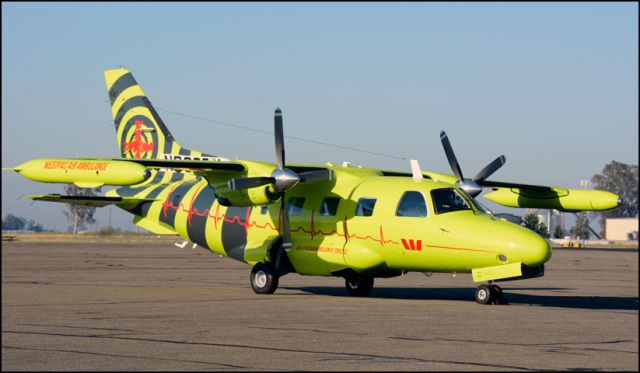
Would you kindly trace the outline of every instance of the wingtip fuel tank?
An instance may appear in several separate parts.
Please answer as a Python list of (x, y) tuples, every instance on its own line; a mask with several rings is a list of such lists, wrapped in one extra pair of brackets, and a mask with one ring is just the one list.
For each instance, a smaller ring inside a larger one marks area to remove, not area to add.
[(536, 208), (555, 209), (563, 211), (599, 211), (612, 209), (618, 207), (621, 201), (618, 195), (607, 191), (595, 190), (552, 188), (549, 190), (528, 190), (516, 188), (493, 188), (496, 190), (483, 196), (494, 202), (504, 206), (520, 208)]
[(142, 165), (130, 162), (101, 159), (68, 159), (38, 158), (26, 162), (12, 169), (24, 177), (34, 181), (50, 183), (72, 183), (82, 187), (95, 187), (106, 185), (122, 186), (139, 184), (150, 178), (150, 171)]

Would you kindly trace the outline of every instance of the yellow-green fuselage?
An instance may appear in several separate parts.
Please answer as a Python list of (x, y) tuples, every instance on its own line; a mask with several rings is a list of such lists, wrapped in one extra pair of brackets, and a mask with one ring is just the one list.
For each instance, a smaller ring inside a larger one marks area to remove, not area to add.
[[(469, 272), (473, 269), (515, 263), (535, 267), (549, 260), (551, 253), (548, 243), (530, 230), (492, 216), (479, 210), (470, 202), (471, 210), (437, 213), (431, 197), (432, 189), (453, 188), (451, 184), (425, 179), (418, 182), (406, 176), (383, 176), (379, 170), (363, 168), (321, 165), (334, 171), (336, 176), (332, 182), (312, 185), (299, 185), (287, 191), (286, 200), (296, 199), (298, 208), (289, 209), (293, 246), (287, 257), (298, 274), (328, 276), (349, 268), (361, 273), (385, 274), (411, 271), (430, 272)], [(131, 210), (138, 224), (157, 233), (176, 233), (182, 237), (218, 253), (252, 264), (271, 260), (269, 252), (280, 236), (280, 201), (260, 206), (222, 206), (215, 196), (229, 192), (225, 185), (231, 176), (220, 173), (199, 177), (187, 173), (182, 180), (155, 184), (152, 179), (160, 180), (161, 172), (144, 184), (137, 187), (118, 188), (107, 193), (112, 196), (121, 195), (142, 198), (156, 198), (155, 202), (146, 202)], [(416, 192), (425, 197), (427, 214), (421, 217), (397, 216), (398, 204), (405, 192)], [(361, 198), (377, 200), (371, 216), (358, 216), (356, 206)], [(321, 205), (327, 197), (339, 198), (337, 208), (331, 215), (321, 210)], [(274, 168), (272, 164), (240, 161), (259, 174), (262, 168)], [(263, 189), (255, 188), (254, 194), (264, 193)], [(167, 174), (162, 180), (171, 180)]]

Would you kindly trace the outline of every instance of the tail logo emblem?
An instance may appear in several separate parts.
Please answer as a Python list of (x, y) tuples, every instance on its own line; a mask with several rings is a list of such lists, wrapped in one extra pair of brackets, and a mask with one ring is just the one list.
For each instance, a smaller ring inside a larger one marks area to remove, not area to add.
[(152, 152), (154, 148), (154, 142), (145, 142), (142, 137), (142, 132), (143, 120), (136, 120), (135, 125), (134, 136), (133, 141), (129, 141), (124, 143), (124, 153), (131, 152), (137, 160), (142, 157), (145, 153)]

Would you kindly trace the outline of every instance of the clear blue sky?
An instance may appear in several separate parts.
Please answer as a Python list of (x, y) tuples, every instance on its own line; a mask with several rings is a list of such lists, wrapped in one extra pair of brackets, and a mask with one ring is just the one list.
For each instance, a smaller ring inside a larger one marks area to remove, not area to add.
[[(508, 161), (491, 179), (579, 188), (579, 179), (588, 179), (613, 160), (638, 164), (638, 4), (633, 2), (601, 3), (81, 3), (2, 3), (2, 166), (13, 166), (37, 157), (117, 156), (116, 140), (102, 70), (123, 66), (130, 69), (156, 107), (271, 132), (273, 108), (282, 107), (286, 134), (419, 160), (423, 170), (451, 173), (439, 140), (439, 130), (446, 130), (466, 176), (472, 176), (501, 153)], [(181, 145), (230, 158), (274, 160), (273, 137), (159, 111)], [(62, 193), (62, 185), (34, 183), (11, 172), (2, 171), (2, 217), (11, 212), (59, 229), (66, 227), (61, 205), (18, 199), (23, 194)], [(286, 140), (288, 162), (350, 162), (367, 166), (409, 171), (409, 162), (290, 140)], [(113, 225), (130, 228), (131, 216), (113, 209)], [(108, 208), (98, 213), (99, 225), (108, 224)]]

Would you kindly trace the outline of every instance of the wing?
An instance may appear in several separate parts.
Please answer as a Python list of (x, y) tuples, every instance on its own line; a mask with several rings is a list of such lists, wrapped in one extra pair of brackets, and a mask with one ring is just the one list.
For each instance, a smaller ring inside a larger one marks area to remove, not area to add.
[[(554, 209), (567, 212), (588, 211), (599, 211), (611, 209), (618, 207), (621, 201), (617, 195), (606, 191), (562, 188), (550, 186), (486, 180), (477, 183), (484, 188), (491, 188), (493, 192), (485, 193), (484, 197), (498, 204), (509, 207), (522, 208), (531, 208)], [(456, 176), (423, 171), (424, 176), (434, 180), (456, 185), (457, 180)]]
[(149, 159), (116, 158), (115, 158), (110, 161), (127, 162), (138, 164), (150, 168), (168, 168), (182, 170), (190, 170), (206, 172), (220, 171), (239, 172), (246, 171), (247, 168), (240, 162), (225, 161), (177, 160)]

